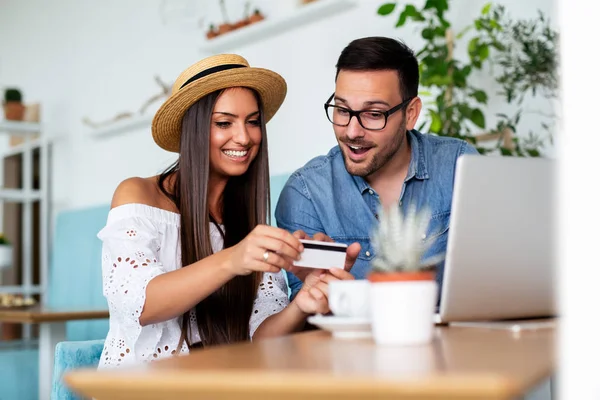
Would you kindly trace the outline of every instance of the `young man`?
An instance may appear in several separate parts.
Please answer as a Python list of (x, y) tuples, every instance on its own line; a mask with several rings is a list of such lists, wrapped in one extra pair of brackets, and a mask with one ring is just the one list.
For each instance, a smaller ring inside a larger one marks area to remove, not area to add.
[[(411, 49), (397, 40), (381, 37), (369, 37), (353, 41), (343, 50), (338, 60), (335, 92), (327, 101), (325, 106), (327, 117), (332, 124), (338, 143), (327, 155), (314, 158), (291, 176), (280, 195), (275, 214), (278, 226), (292, 232), (300, 230), (317, 239), (331, 238), (335, 241), (350, 244), (357, 242), (361, 245), (355, 264), (347, 263), (348, 268), (357, 280), (365, 278), (370, 268), (370, 262), (375, 255), (369, 237), (377, 218), (378, 207), (400, 206), (404, 211), (409, 204), (415, 204), (418, 210), (426, 205), (433, 213), (428, 235), (437, 237), (427, 257), (446, 250), (456, 160), (463, 154), (477, 154), (476, 149), (467, 142), (452, 138), (423, 134), (414, 129), (422, 107), (418, 94), (419, 71), (418, 62)], [(302, 285), (300, 270), (296, 270), (287, 276), (293, 297)], [(440, 286), (443, 275), (443, 262), (438, 267), (437, 279)], [(351, 254), (359, 247), (353, 244)]]

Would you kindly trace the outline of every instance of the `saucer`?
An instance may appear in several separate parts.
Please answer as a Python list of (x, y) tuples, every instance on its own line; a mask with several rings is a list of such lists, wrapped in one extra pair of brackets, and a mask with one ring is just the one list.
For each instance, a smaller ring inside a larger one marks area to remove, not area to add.
[(334, 316), (326, 316), (318, 314), (308, 318), (308, 322), (324, 330), (331, 332), (335, 338), (351, 339), (362, 338), (371, 338), (372, 336), (370, 320), (365, 318), (346, 317)]

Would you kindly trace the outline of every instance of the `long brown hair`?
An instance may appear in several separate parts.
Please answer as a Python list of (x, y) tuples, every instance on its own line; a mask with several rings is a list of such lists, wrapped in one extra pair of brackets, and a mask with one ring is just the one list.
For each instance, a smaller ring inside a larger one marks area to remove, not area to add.
[[(179, 159), (159, 176), (159, 187), (176, 205), (180, 213), (181, 261), (184, 267), (213, 254), (210, 238), (209, 222), (215, 222), (209, 212), (207, 201), (210, 164), (210, 133), (212, 112), (221, 90), (205, 96), (189, 108), (183, 117)], [(268, 150), (263, 108), (258, 94), (254, 92), (260, 111), (262, 138), (259, 152), (244, 175), (229, 178), (222, 197), (222, 213), (224, 248), (237, 244), (259, 224), (266, 224), (270, 213)], [(261, 274), (253, 273), (246, 276), (237, 276), (195, 306), (196, 322), (203, 346), (249, 340), (249, 322)], [(189, 311), (183, 315), (182, 338), (187, 341), (187, 334), (193, 323)], [(174, 186), (170, 192), (166, 187), (166, 179), (174, 175)]]

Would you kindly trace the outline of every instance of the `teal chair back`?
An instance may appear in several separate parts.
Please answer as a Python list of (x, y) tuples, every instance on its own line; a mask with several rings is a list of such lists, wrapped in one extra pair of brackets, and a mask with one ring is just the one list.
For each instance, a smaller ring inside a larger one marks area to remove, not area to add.
[[(101, 206), (60, 212), (57, 217), (50, 262), (49, 281), (49, 293), (48, 302), (50, 306), (63, 307), (77, 306), (100, 309), (108, 307), (102, 292), (102, 281), (101, 260), (102, 244), (96, 235), (106, 223), (109, 208), (108, 204)], [(80, 341), (105, 338), (108, 331), (108, 319), (101, 320), (75, 321), (67, 323), (67, 340)]]
[[(59, 307), (75, 306), (86, 308), (107, 308), (107, 303), (102, 292), (101, 253), (102, 245), (96, 235), (106, 223), (109, 206), (102, 206), (61, 212), (57, 217), (50, 264), (49, 305)], [(62, 379), (63, 374), (70, 369), (96, 367), (99, 363), (104, 341), (108, 331), (108, 319), (101, 320), (75, 321), (67, 323), (67, 341), (59, 343), (55, 349), (52, 400), (75, 400), (80, 398), (65, 385)]]
[(97, 367), (103, 350), (104, 340), (100, 340), (76, 341), (61, 342), (56, 347), (55, 354), (53, 380), (53, 386), (51, 400), (82, 400), (83, 398), (77, 395), (68, 388), (64, 383), (62, 379), (65, 372), (72, 369), (83, 368), (87, 367), (92, 368)]
[(281, 192), (286, 183), (290, 176), (290, 174), (281, 174), (279, 175), (275, 175), (271, 176), (270, 181), (270, 187), (271, 209), (271, 225), (276, 226), (276, 223), (274, 214), (278, 199)]

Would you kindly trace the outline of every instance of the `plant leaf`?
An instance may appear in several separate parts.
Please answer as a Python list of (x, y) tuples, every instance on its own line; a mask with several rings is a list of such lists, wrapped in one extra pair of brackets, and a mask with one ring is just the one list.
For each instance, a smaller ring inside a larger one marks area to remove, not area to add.
[(468, 47), (468, 51), (471, 56), (476, 54), (479, 44), (479, 39), (477, 36), (469, 41)]
[(441, 131), (443, 123), (439, 114), (433, 110), (429, 109), (429, 113), (431, 118), (431, 124), (429, 130), (434, 133), (438, 133)]
[(386, 3), (379, 7), (378, 11), (376, 12), (380, 15), (385, 16), (391, 14), (394, 10), (396, 6), (396, 3)]
[(478, 54), (480, 58), (481, 61), (483, 61), (487, 59), (489, 55), (489, 46), (487, 45), (480, 45), (478, 50)]
[(481, 128), (485, 128), (485, 118), (483, 112), (479, 109), (473, 109), (471, 113), (471, 115), (469, 119), (477, 126)]
[(429, 40), (433, 39), (435, 35), (435, 31), (434, 30), (429, 28), (424, 28), (421, 34), (424, 39)]
[(482, 15), (486, 15), (489, 14), (490, 11), (492, 6), (492, 3), (487, 3), (483, 8), (481, 12)]
[(483, 104), (487, 104), (488, 97), (486, 93), (484, 91), (480, 90), (477, 90), (472, 93), (472, 97), (475, 98), (476, 101)]

